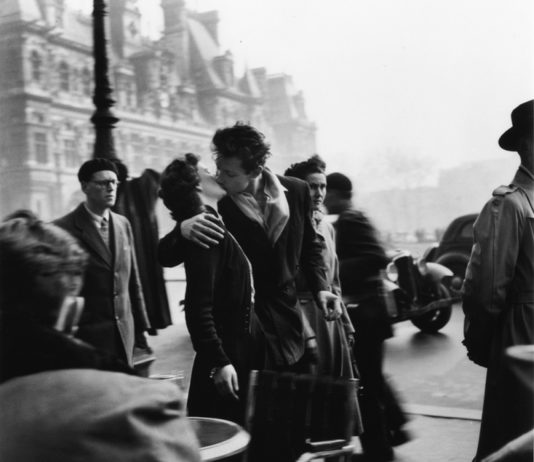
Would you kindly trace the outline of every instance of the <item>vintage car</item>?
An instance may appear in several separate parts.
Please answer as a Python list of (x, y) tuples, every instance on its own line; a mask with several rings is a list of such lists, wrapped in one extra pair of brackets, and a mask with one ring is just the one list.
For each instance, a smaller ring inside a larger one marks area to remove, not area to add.
[(439, 263), (450, 269), (455, 275), (463, 280), (467, 264), (469, 260), (473, 241), (473, 225), (478, 215), (476, 213), (461, 216), (453, 220), (446, 229), (440, 242), (433, 245), (425, 252), (425, 257), (426, 261)]

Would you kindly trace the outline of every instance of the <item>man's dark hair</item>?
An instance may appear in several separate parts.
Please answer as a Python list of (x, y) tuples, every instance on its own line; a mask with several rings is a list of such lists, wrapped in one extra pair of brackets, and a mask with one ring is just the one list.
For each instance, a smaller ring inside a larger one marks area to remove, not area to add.
[(311, 174), (320, 173), (325, 174), (326, 164), (319, 155), (315, 154), (305, 161), (293, 164), (285, 171), (284, 175), (294, 177), (305, 180), (307, 176)]
[(265, 140), (265, 136), (255, 128), (242, 122), (237, 122), (234, 126), (216, 130), (212, 140), (212, 151), (216, 160), (227, 158), (236, 157), (241, 160), (242, 168), (248, 173), (258, 168), (264, 166), (267, 158), (270, 154), (270, 146)]
[(348, 199), (352, 198), (352, 183), (350, 179), (345, 175), (339, 172), (335, 172), (327, 175), (327, 191), (337, 191), (341, 198)]
[(181, 221), (191, 217), (198, 213), (202, 210), (202, 202), (196, 189), (200, 182), (200, 178), (197, 167), (198, 161), (198, 157), (191, 153), (187, 153), (184, 159), (175, 159), (166, 167), (161, 175), (159, 197), (163, 199), (164, 204), (169, 210), (173, 219), (177, 221)]
[(89, 181), (92, 179), (92, 175), (96, 172), (108, 170), (114, 172), (118, 178), (119, 174), (116, 165), (112, 160), (104, 158), (94, 158), (83, 163), (78, 172), (78, 178), (80, 183)]

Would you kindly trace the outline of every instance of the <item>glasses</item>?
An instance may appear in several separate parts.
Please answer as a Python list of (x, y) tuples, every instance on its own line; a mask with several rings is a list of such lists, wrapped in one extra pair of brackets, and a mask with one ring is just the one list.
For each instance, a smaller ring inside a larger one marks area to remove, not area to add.
[(113, 187), (117, 187), (120, 183), (120, 181), (116, 180), (90, 180), (90, 182), (94, 183), (96, 186), (103, 189), (111, 186)]

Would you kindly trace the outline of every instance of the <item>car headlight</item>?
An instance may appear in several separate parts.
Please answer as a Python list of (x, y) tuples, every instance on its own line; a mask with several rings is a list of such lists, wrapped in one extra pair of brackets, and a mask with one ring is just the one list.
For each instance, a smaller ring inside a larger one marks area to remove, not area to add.
[(398, 271), (396, 266), (394, 262), (391, 262), (387, 265), (386, 270), (386, 275), (389, 280), (393, 282), (397, 282), (398, 278)]

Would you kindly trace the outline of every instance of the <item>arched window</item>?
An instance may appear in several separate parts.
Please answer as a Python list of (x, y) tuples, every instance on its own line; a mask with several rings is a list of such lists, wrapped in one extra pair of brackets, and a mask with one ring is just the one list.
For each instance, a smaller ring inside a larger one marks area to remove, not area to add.
[(70, 85), (69, 78), (70, 78), (68, 65), (63, 60), (59, 65), (59, 85), (61, 90), (64, 91), (69, 91), (70, 89)]
[(91, 96), (92, 82), (92, 76), (90, 71), (86, 68), (85, 67), (82, 71), (82, 93), (86, 96)]
[(35, 82), (40, 82), (42, 77), (42, 59), (40, 55), (36, 50), (32, 51), (30, 60), (31, 62), (31, 70), (32, 80), (37, 81)]

